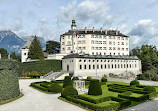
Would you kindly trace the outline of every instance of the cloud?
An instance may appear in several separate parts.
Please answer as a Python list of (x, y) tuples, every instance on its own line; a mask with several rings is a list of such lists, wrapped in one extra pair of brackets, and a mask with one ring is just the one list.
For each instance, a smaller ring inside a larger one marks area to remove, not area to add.
[(20, 31), (23, 27), (23, 23), (21, 19), (17, 19), (13, 25), (11, 26), (11, 30), (16, 31)]
[(77, 4), (77, 3), (78, 2), (74, 1), (66, 6), (61, 6), (60, 9), (60, 14), (59, 12), (57, 23), (62, 23), (60, 22), (68, 23), (66, 22), (70, 23), (70, 22), (73, 18), (77, 20), (77, 24), (78, 23), (80, 24), (80, 28), (83, 24), (86, 25), (91, 26), (93, 22), (93, 25), (95, 25), (99, 23), (100, 24), (102, 24), (102, 26), (109, 25), (111, 25), (113, 22), (115, 18), (114, 17), (114, 16), (109, 14), (110, 7), (108, 6), (108, 2), (103, 0), (97, 0), (99, 1), (93, 0), (85, 0), (81, 2)]
[(47, 19), (45, 18), (41, 18), (38, 22), (42, 25), (44, 25), (48, 23)]
[(158, 25), (150, 19), (142, 19), (144, 20), (139, 20), (132, 28), (129, 32), (128, 35), (130, 35), (130, 44), (131, 48), (136, 47), (134, 46), (140, 45), (138, 46), (145, 44), (156, 45), (158, 48), (158, 46), (155, 42), (154, 40), (158, 41)]

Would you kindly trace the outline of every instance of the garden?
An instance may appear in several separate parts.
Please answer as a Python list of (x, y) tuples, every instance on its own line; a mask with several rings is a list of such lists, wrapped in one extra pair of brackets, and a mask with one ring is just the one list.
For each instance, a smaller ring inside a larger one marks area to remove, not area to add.
[(70, 76), (66, 76), (64, 80), (53, 81), (49, 82), (46, 81), (42, 82), (36, 82), (29, 85), (37, 89), (46, 93), (52, 94), (57, 93), (61, 93), (61, 95), (59, 99), (89, 110), (103, 111), (118, 110), (124, 109), (129, 107), (137, 105), (148, 100), (150, 100), (156, 97), (157, 97), (158, 89), (157, 87), (152, 86), (140, 85), (138, 81), (136, 80), (130, 82), (132, 83), (125, 83), (109, 81), (104, 77), (100, 80), (90, 78), (92, 77), (87, 77), (87, 79), (85, 79), (86, 88), (88, 88), (88, 93), (84, 94), (78, 94), (78, 92), (73, 86), (73, 82), (74, 80), (78, 80), (78, 78), (73, 78), (72, 81)]

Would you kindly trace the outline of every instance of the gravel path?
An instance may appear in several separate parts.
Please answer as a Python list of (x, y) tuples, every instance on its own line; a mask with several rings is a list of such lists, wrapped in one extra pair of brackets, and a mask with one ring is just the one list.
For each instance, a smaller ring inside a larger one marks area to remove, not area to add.
[(26, 79), (22, 80), (22, 78), (19, 82), (20, 84), (20, 88), (24, 94), (24, 96), (17, 100), (0, 106), (0, 111), (86, 111), (83, 109), (73, 105), (60, 100), (57, 98), (61, 95), (59, 94), (46, 94), (34, 89), (30, 87), (29, 88), (30, 83), (38, 81), (42, 81), (41, 80), (33, 79)]
[(127, 109), (121, 110), (124, 111), (158, 111), (158, 98), (155, 99), (144, 103), (143, 103), (133, 107), (131, 107)]

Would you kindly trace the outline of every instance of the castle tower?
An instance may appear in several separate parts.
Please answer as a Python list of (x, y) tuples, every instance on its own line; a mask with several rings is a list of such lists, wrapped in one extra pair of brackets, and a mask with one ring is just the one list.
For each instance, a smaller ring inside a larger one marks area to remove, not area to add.
[(76, 30), (77, 27), (74, 19), (72, 21), (71, 30)]

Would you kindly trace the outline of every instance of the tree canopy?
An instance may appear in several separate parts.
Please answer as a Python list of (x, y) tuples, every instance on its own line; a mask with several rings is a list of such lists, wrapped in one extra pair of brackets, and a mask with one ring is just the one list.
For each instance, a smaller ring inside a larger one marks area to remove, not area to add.
[(10, 55), (11, 58), (20, 62), (21, 60), (21, 56), (17, 54), (14, 52), (13, 51)]
[(31, 44), (29, 49), (28, 58), (35, 59), (44, 59), (44, 56), (42, 48), (40, 43), (37, 37), (35, 36)]
[(52, 54), (59, 53), (60, 49), (60, 43), (56, 41), (47, 41), (46, 46), (46, 50), (44, 51), (50, 54)]
[(154, 80), (154, 81), (158, 80), (158, 68), (157, 70), (158, 66), (158, 52), (156, 48), (156, 46), (150, 45), (142, 45), (141, 47), (137, 47), (135, 48), (131, 51), (131, 55), (135, 55), (141, 60), (142, 64), (142, 70), (143, 74), (138, 75), (137, 78), (137, 79), (148, 80)]
[(7, 59), (8, 57), (8, 53), (6, 49), (2, 48), (0, 48), (0, 52), (2, 60), (3, 59)]

